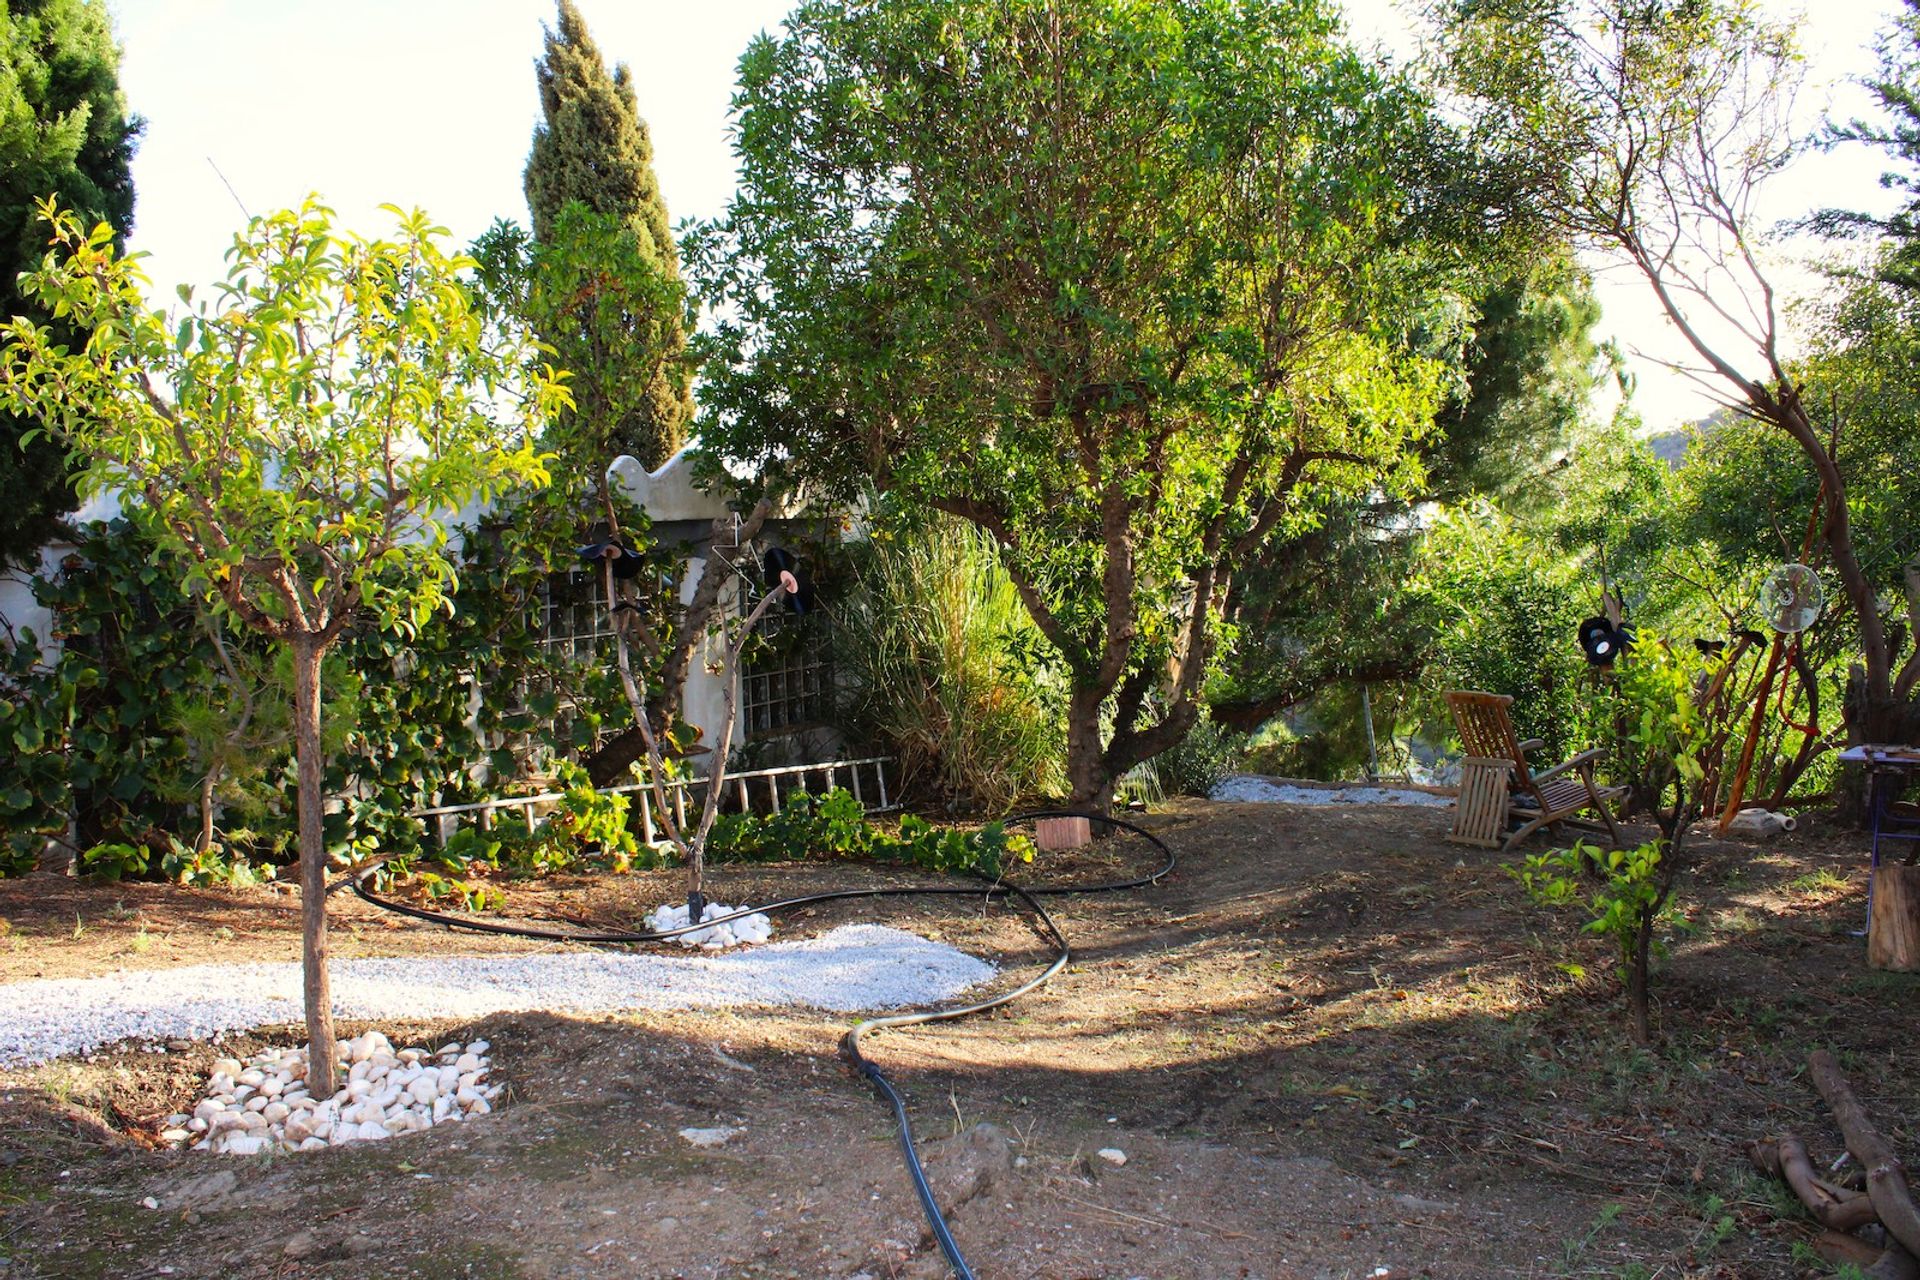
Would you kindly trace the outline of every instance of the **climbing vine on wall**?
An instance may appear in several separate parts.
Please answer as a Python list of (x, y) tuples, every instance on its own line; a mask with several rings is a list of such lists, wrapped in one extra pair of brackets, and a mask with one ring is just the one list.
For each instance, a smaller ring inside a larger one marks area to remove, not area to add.
[[(207, 761), (192, 745), (238, 701), (232, 680), (239, 676), (259, 702), (274, 700), (272, 659), (252, 637), (220, 632), (229, 661), (220, 660), (211, 614), (181, 589), (182, 575), (158, 553), (133, 520), (89, 525), (56, 576), (36, 583), (36, 595), (57, 618), (52, 638), (19, 634), (0, 654), (0, 737), (14, 758), (0, 796), (0, 875), (31, 870), (48, 838), (73, 844), (75, 854), (111, 844), (148, 853), (115, 860), (128, 874), (219, 881), (230, 868), (286, 861), (294, 833), (290, 743), (254, 742), (241, 769), (220, 780), (215, 845), (192, 856)], [(549, 764), (589, 749), (609, 717), (626, 715), (616, 674), (543, 643), (541, 593), (550, 571), (567, 568), (584, 520), (577, 504), (542, 499), (471, 531), (454, 608), (406, 637), (369, 631), (348, 637), (323, 679), (350, 707), (329, 747), (328, 793), (344, 800), (326, 819), (329, 854), (337, 859), (417, 849), (423, 832), (409, 812), (427, 805), (461, 803), (535, 784)], [(645, 519), (627, 511), (621, 521), (630, 538), (645, 540)], [(38, 643), (50, 638), (60, 645), (56, 658), (42, 660)], [(662, 606), (651, 623), (664, 636), (671, 622)], [(654, 580), (664, 580), (665, 561), (656, 559)]]

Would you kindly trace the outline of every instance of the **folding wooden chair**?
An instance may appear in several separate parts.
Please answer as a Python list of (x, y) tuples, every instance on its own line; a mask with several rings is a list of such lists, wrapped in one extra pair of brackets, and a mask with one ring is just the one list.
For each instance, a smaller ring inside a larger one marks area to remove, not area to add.
[(1628, 792), (1626, 787), (1599, 787), (1594, 778), (1594, 766), (1606, 753), (1596, 747), (1538, 774), (1531, 772), (1525, 755), (1544, 746), (1540, 739), (1518, 740), (1509, 715), (1511, 696), (1472, 691), (1451, 691), (1445, 695), (1469, 757), (1512, 763), (1506, 772), (1507, 791), (1504, 817), (1522, 823), (1499, 845), (1503, 854), (1545, 825), (1558, 838), (1565, 839), (1562, 822), (1598, 831), (1602, 828), (1590, 822), (1571, 821), (1574, 815), (1590, 808), (1598, 812), (1614, 848), (1622, 843), (1610, 806)]

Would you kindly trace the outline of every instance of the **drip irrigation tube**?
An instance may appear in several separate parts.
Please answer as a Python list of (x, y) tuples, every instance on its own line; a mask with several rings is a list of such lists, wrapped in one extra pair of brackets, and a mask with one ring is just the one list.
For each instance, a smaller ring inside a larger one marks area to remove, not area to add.
[(623, 931), (574, 926), (565, 928), (510, 924), (457, 916), (393, 900), (369, 890), (365, 882), (386, 863), (384, 858), (360, 867), (327, 887), (328, 895), (349, 886), (357, 896), (382, 910), (446, 927), (488, 934), (587, 944), (636, 944), (662, 941), (757, 913), (770, 914), (824, 902), (903, 896), (979, 896), (1016, 899), (1032, 913), (1057, 950), (1053, 960), (1037, 975), (1011, 989), (984, 1000), (932, 1010), (883, 1016), (856, 1022), (843, 1036), (840, 1049), (854, 1070), (870, 1082), (893, 1111), (905, 1164), (932, 1234), (959, 1280), (976, 1280), (943, 1216), (917, 1152), (904, 1098), (877, 1065), (862, 1052), (862, 1039), (870, 1033), (954, 1020), (1003, 1006), (1041, 987), (1072, 961), (1071, 947), (1064, 933), (1039, 899), (1043, 897), (1124, 891), (1155, 885), (1175, 868), (1175, 855), (1159, 837), (1137, 825), (1120, 819), (1068, 810), (1036, 810), (1006, 818), (1007, 825), (1057, 817), (1081, 818), (1144, 838), (1163, 855), (1163, 862), (1146, 874), (1130, 879), (1083, 885), (1026, 885), (982, 876), (986, 887), (931, 885), (833, 891), (795, 897), (666, 930)]

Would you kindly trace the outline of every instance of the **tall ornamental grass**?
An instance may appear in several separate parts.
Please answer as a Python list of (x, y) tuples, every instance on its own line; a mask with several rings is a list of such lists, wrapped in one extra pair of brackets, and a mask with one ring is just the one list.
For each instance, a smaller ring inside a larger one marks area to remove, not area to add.
[(1049, 646), (1030, 619), (987, 536), (957, 520), (938, 518), (878, 530), (859, 554), (851, 589), (834, 627), (843, 721), (851, 732), (898, 757), (905, 786), (957, 810), (1003, 811), (1020, 798), (1064, 792), (1064, 687)]

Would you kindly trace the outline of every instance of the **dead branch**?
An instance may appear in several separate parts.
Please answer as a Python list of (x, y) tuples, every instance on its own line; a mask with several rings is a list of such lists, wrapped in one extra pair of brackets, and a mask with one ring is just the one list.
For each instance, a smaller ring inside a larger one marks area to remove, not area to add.
[(1803, 1142), (1792, 1134), (1774, 1140), (1760, 1140), (1749, 1145), (1748, 1154), (1756, 1168), (1765, 1173), (1782, 1178), (1818, 1222), (1836, 1232), (1849, 1232), (1876, 1220), (1876, 1214), (1868, 1197), (1864, 1193), (1849, 1192), (1825, 1182), (1816, 1174)]
[(1824, 1050), (1816, 1050), (1809, 1057), (1809, 1074), (1842, 1131), (1849, 1151), (1866, 1171), (1866, 1190), (1878, 1219), (1909, 1254), (1920, 1254), (1920, 1209), (1916, 1208), (1902, 1165), (1893, 1150), (1872, 1125), (1833, 1056)]

